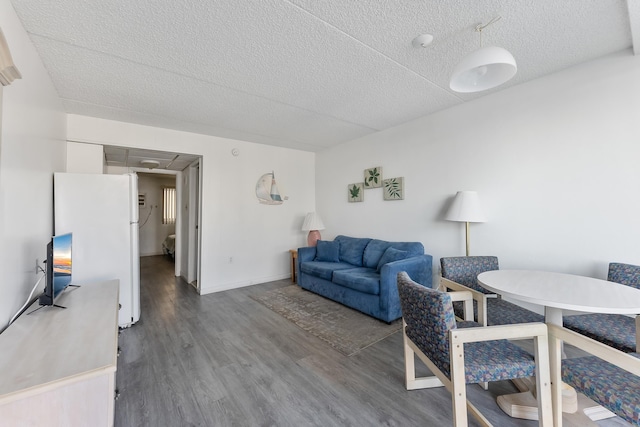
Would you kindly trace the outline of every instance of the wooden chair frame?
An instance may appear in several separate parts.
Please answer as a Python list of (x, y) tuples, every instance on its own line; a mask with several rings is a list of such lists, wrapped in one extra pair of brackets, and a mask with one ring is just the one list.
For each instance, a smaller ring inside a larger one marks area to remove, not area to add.
[[(406, 324), (403, 318), (403, 336), (405, 371), (405, 385), (408, 390), (413, 390), (443, 386), (452, 394), (453, 414), (454, 426), (468, 426), (468, 420), (467, 409), (484, 426), (493, 426), (486, 417), (472, 404), (466, 399), (466, 389), (464, 355), (464, 343), (504, 339), (534, 339), (539, 422), (540, 426), (551, 426), (553, 418), (552, 397), (550, 378), (550, 370), (547, 326), (542, 323), (537, 323), (469, 328), (462, 328), (449, 331), (451, 380), (407, 337), (405, 330)], [(472, 292), (468, 291), (449, 292), (453, 301), (464, 301), (465, 307), (465, 318), (469, 313), (469, 308), (472, 304)], [(416, 378), (415, 371), (415, 359), (414, 355), (418, 356), (434, 375), (429, 377)], [(471, 318), (473, 318), (473, 312), (471, 306)]]
[[(562, 427), (562, 396), (561, 389), (562, 385), (561, 374), (562, 348), (563, 342), (568, 343), (635, 375), (640, 377), (640, 359), (623, 352), (566, 328), (549, 323), (548, 327), (551, 370), (553, 409), (554, 426), (558, 427)], [(640, 325), (639, 317), (636, 317), (636, 327)]]
[[(477, 302), (478, 320), (476, 321), (483, 326), (487, 326), (487, 298), (497, 298), (497, 294), (486, 294), (446, 278), (441, 277), (438, 289), (444, 292), (451, 290), (457, 292), (470, 292), (472, 299)], [(464, 316), (466, 320), (474, 320), (473, 311), (473, 304), (465, 304), (465, 312)], [(471, 310), (471, 314), (469, 318), (467, 310)]]

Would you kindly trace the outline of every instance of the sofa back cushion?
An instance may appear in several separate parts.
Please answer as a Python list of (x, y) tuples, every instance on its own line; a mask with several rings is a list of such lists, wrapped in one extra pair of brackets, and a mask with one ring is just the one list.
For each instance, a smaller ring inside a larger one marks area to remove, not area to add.
[(348, 263), (357, 266), (363, 266), (363, 254), (366, 246), (372, 240), (369, 238), (357, 238), (340, 235), (333, 240), (339, 241), (340, 248), (339, 253), (340, 261)]
[(382, 256), (389, 247), (399, 250), (409, 252), (407, 257), (424, 254), (424, 246), (419, 242), (389, 242), (376, 239), (372, 239), (368, 244), (364, 250), (363, 263), (365, 267), (376, 269)]

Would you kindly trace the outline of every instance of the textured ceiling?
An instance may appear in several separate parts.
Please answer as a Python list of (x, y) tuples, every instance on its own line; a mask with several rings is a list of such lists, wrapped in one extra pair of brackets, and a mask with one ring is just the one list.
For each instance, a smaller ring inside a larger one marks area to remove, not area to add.
[[(640, 11), (623, 0), (358, 0), (175, 0), (171, 1), (91, 0), (11, 0), (50, 74), (67, 112), (306, 150), (315, 151), (403, 123), (470, 100), (608, 54), (632, 47), (632, 28), (637, 34)], [(503, 18), (483, 31), (483, 44), (507, 48), (518, 62), (518, 74), (504, 86), (478, 94), (458, 94), (448, 88), (450, 70), (467, 54), (480, 46), (480, 38), (473, 28), (499, 15)], [(422, 33), (431, 33), (435, 39), (428, 48), (413, 49), (411, 39)]]

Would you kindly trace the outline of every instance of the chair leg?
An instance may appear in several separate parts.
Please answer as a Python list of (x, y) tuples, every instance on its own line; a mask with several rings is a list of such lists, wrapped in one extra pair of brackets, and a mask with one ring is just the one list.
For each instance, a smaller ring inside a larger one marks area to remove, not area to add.
[(639, 313), (636, 317), (636, 352), (640, 352), (640, 315)]
[(405, 376), (405, 386), (407, 390), (411, 390), (415, 389), (416, 378), (415, 375), (415, 354), (411, 347), (409, 346), (408, 339), (404, 330), (406, 326), (403, 319), (403, 338), (404, 354)]
[(562, 346), (561, 341), (549, 334), (548, 341), (549, 339), (550, 375), (552, 386), (551, 394), (553, 411), (553, 425), (557, 427), (562, 425), (562, 385), (561, 374)]
[(536, 379), (536, 394), (538, 404), (539, 426), (550, 426), (554, 425), (554, 418), (552, 400), (552, 388), (550, 372), (549, 349), (549, 342), (547, 336), (538, 336), (534, 337), (535, 355)]
[(466, 390), (465, 372), (464, 359), (464, 345), (453, 345), (450, 341), (450, 362), (451, 390), (453, 409), (453, 419), (455, 427), (464, 426), (468, 426)]
[(403, 326), (403, 341), (404, 351), (405, 373), (405, 386), (407, 390), (415, 390), (429, 388), (440, 387), (444, 386), (443, 382), (435, 375), (428, 377), (424, 377), (416, 378), (415, 371), (415, 355), (417, 354), (432, 372), (435, 372), (436, 367), (417, 348), (414, 351), (413, 344), (405, 334)]

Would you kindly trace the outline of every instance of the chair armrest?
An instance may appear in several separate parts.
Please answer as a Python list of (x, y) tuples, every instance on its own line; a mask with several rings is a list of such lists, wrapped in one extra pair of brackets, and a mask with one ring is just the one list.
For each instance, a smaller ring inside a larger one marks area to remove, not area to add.
[[(456, 291), (463, 291), (471, 293), (473, 300), (477, 300), (478, 314), (478, 322), (483, 326), (487, 326), (487, 298), (491, 296), (445, 278), (440, 278), (439, 290), (445, 291), (449, 289)], [(465, 321), (467, 316), (466, 307), (465, 308)]]
[(447, 293), (450, 295), (452, 301), (472, 301), (473, 299), (471, 292), (467, 291), (455, 291)]
[[(449, 330), (450, 371), (451, 375), (451, 393), (455, 396), (465, 391), (465, 376), (464, 343), (502, 339), (515, 339), (534, 338), (534, 351), (536, 386), (537, 397), (539, 402), (540, 425), (550, 425), (555, 421), (552, 417), (553, 408), (552, 401), (558, 388), (552, 389), (549, 349), (548, 329), (546, 324), (542, 323), (519, 324), (457, 329)], [(553, 424), (561, 426), (561, 420)]]
[(450, 291), (446, 293), (450, 295), (452, 301), (463, 301), (464, 321), (474, 321), (473, 304), (472, 305), (473, 298), (473, 294), (469, 291)]
[(451, 329), (450, 336), (451, 343), (463, 343), (486, 341), (502, 339), (516, 339), (539, 338), (547, 338), (548, 334), (547, 329), (547, 325), (543, 323), (524, 323), (508, 325), (490, 326), (471, 328)]

